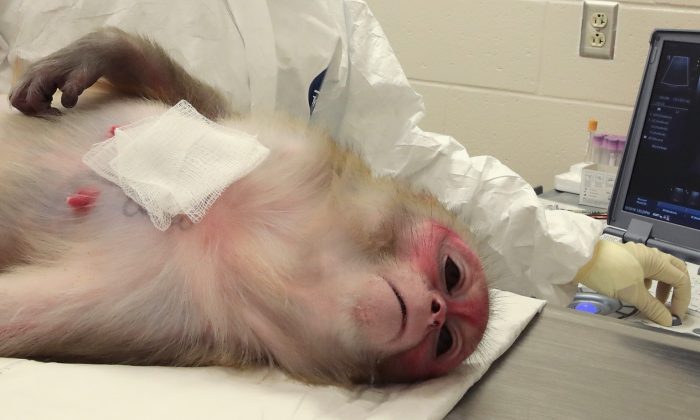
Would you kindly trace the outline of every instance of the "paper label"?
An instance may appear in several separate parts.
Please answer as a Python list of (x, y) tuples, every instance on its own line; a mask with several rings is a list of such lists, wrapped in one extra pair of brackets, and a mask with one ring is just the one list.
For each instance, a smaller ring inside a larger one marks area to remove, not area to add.
[(605, 165), (596, 165), (586, 166), (582, 171), (581, 182), (581, 191), (579, 199), (579, 204), (607, 209), (611, 199), (617, 172), (617, 168)]

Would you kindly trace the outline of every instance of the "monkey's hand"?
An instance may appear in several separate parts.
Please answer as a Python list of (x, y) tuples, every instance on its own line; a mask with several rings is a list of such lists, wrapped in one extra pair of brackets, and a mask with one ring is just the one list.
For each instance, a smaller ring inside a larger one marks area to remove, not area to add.
[(60, 111), (51, 106), (53, 96), (58, 89), (62, 91), (61, 102), (64, 107), (70, 108), (76, 105), (79, 96), (86, 89), (94, 84), (103, 75), (105, 62), (94, 57), (88, 57), (89, 51), (81, 51), (70, 46), (32, 64), (27, 71), (13, 88), (10, 94), (10, 104), (25, 114), (38, 116), (51, 115), (60, 115)]
[(121, 93), (158, 100), (173, 106), (181, 99), (185, 99), (202, 114), (212, 119), (232, 115), (227, 99), (211, 87), (187, 73), (183, 68), (170, 58), (162, 48), (150, 40), (128, 34), (116, 28), (104, 28), (79, 39), (68, 46), (33, 64), (11, 92), (10, 99), (11, 105), (28, 115), (57, 115), (59, 111), (51, 106), (52, 98), (58, 89), (62, 91), (61, 104), (68, 109), (75, 106), (80, 95), (102, 77), (109, 81), (112, 89)]
[[(672, 314), (684, 318), (691, 298), (691, 289), (689, 275), (685, 264), (677, 258), (641, 244), (633, 243), (620, 244), (602, 240), (597, 243), (592, 259), (577, 272), (575, 280), (598, 292), (634, 305), (649, 319), (664, 326), (672, 326)], [(652, 278), (658, 281), (655, 299), (649, 292)], [(664, 305), (673, 287), (673, 293), (670, 312)]]

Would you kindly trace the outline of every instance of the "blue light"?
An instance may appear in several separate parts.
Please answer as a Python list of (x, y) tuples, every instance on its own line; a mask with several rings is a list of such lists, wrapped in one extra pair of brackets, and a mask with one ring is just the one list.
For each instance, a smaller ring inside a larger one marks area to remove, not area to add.
[(599, 314), (600, 310), (599, 306), (593, 303), (589, 302), (581, 302), (577, 303), (574, 309), (580, 311), (595, 314)]

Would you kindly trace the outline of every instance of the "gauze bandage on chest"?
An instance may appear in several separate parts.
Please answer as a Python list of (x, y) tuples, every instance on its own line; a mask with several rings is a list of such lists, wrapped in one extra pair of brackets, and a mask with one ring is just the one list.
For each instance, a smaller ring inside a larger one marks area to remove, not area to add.
[(164, 231), (169, 227), (173, 216), (184, 214), (194, 223), (199, 222), (214, 202), (229, 185), (248, 174), (268, 156), (269, 150), (257, 141), (256, 137), (250, 134), (218, 125), (200, 114), (186, 101), (182, 101), (161, 115), (145, 119), (117, 129), (114, 136), (108, 140), (95, 144), (83, 158), (84, 163), (101, 176), (121, 187), (126, 195), (146, 210), (157, 229)]

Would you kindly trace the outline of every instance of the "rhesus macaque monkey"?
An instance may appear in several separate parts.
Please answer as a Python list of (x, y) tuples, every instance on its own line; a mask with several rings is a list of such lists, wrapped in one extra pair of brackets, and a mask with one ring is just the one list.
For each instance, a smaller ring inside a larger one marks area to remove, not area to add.
[[(11, 93), (11, 104), (29, 116), (8, 113), (0, 118), (0, 356), (69, 361), (187, 366), (220, 365), (243, 367), (275, 364), (299, 379), (315, 383), (398, 382), (419, 380), (446, 374), (474, 351), (484, 332), (489, 312), (488, 294), (483, 271), (466, 228), (434, 198), (389, 178), (374, 178), (359, 158), (336, 145), (317, 130), (276, 117), (234, 116), (221, 95), (189, 75), (153, 43), (112, 28), (90, 34), (32, 66)], [(161, 233), (119, 187), (102, 179), (80, 161), (91, 145), (104, 140), (112, 129), (162, 112), (184, 98), (205, 115), (226, 126), (253, 133), (272, 153), (252, 172), (226, 189), (199, 224), (184, 220)], [(83, 98), (77, 109), (61, 113), (51, 107), (52, 95), (60, 88), (64, 107), (74, 107), (80, 94), (102, 77), (110, 83), (111, 94)]]

